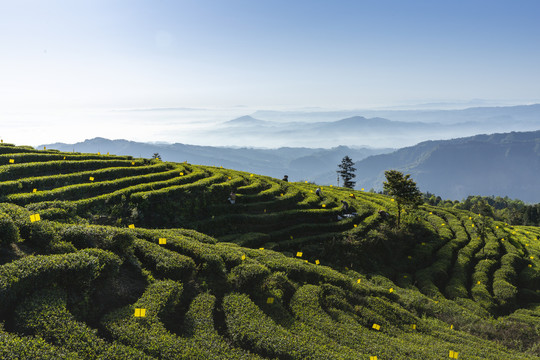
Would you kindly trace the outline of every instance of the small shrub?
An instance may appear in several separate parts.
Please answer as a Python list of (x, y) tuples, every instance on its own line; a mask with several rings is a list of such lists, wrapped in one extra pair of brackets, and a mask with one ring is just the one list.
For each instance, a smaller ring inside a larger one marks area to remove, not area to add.
[(0, 213), (0, 245), (3, 245), (19, 241), (19, 230), (10, 216), (4, 213)]

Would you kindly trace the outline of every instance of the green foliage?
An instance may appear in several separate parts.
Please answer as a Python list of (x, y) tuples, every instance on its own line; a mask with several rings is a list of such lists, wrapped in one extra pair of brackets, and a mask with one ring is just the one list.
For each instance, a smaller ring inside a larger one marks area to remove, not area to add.
[(0, 213), (0, 245), (5, 245), (10, 243), (14, 243), (19, 241), (19, 230), (10, 216), (4, 213)]
[(357, 170), (355, 169), (353, 160), (349, 156), (345, 156), (342, 161), (338, 166), (339, 170), (337, 172), (339, 176), (343, 179), (343, 186), (352, 190), (357, 182), (351, 180), (357, 176), (353, 173)]
[[(24, 204), (25, 208), (9, 203), (0, 203), (0, 317), (7, 330), (0, 329), (0, 358), (191, 359), (355, 359), (376, 356), (380, 359), (445, 359), (451, 349), (467, 359), (537, 359), (540, 352), (538, 309), (540, 290), (538, 228), (507, 225), (490, 220), (490, 205), (498, 215), (494, 204), (471, 204), (482, 216), (457, 208), (456, 203), (412, 209), (417, 201), (397, 203), (400, 227), (390, 226), (395, 217), (378, 213), (394, 211), (397, 202), (384, 195), (325, 186), (320, 197), (315, 194), (316, 184), (287, 183), (271, 178), (221, 168), (98, 155), (45, 152), (11, 146), (0, 146), (0, 191), (4, 199)], [(226, 199), (233, 188), (237, 193), (236, 205)], [(349, 214), (341, 208), (341, 200), (349, 202)], [(135, 309), (145, 309), (145, 317), (135, 317)], [(32, 214), (39, 214), (42, 221), (30, 222)], [(398, 180), (415, 184), (402, 174)]]
[(256, 291), (260, 286), (262, 282), (266, 277), (270, 275), (270, 270), (266, 266), (256, 263), (243, 263), (238, 266), (234, 267), (231, 271), (230, 276), (230, 280), (236, 290), (237, 289), (244, 291)]
[(135, 253), (145, 266), (147, 266), (153, 270), (160, 277), (178, 280), (186, 280), (191, 277), (195, 268), (195, 263), (191, 258), (166, 249), (155, 243), (151, 243), (145, 240), (135, 239), (133, 242)]
[(397, 205), (397, 224), (399, 228), (402, 209), (404, 207), (414, 208), (422, 203), (422, 196), (414, 181), (410, 177), (410, 173), (404, 176), (401, 172), (394, 170), (385, 171), (386, 180), (383, 184), (383, 188), (386, 193), (394, 198)]

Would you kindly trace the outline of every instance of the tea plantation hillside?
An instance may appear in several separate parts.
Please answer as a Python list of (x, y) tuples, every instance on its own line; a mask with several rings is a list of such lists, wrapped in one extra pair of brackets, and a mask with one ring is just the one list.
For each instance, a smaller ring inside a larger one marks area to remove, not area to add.
[[(540, 359), (540, 261), (540, 227), (509, 226), (469, 212), (427, 206), (402, 214), (403, 227), (394, 228), (395, 202), (387, 196), (326, 186), (317, 196), (317, 185), (284, 181), (226, 169), (101, 154), (66, 153), (0, 144), (0, 359), (450, 359)], [(235, 205), (227, 200), (232, 190), (237, 193)], [(342, 200), (350, 206), (345, 212)]]

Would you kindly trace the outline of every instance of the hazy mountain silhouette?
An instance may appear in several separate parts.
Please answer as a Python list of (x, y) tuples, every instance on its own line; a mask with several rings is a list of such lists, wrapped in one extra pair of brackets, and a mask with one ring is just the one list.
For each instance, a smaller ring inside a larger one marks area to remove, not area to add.
[[(185, 161), (195, 164), (217, 166), (280, 178), (285, 174), (289, 175), (290, 182), (304, 180), (318, 182), (322, 181), (321, 174), (336, 170), (338, 164), (345, 155), (349, 155), (353, 160), (359, 160), (371, 155), (392, 151), (394, 149), (387, 149), (353, 148), (342, 146), (329, 149), (317, 148), (301, 148), (285, 147), (274, 149), (239, 148), (202, 146), (181, 144), (144, 143), (125, 140), (111, 140), (103, 138), (96, 138), (73, 144), (58, 143), (41, 145), (37, 148), (57, 149), (63, 151), (72, 151), (88, 153), (94, 153), (98, 152), (149, 158), (155, 153), (159, 153), (164, 161), (181, 162)], [(251, 121), (251, 119), (243, 119), (243, 121)]]
[(471, 136), (481, 133), (487, 133), (517, 131), (534, 131), (540, 127), (540, 104), (499, 107), (480, 107), (457, 110), (357, 110), (335, 111), (258, 111), (250, 115), (224, 122), (206, 133), (208, 138), (215, 139), (217, 143), (223, 143), (223, 139), (230, 140), (230, 145), (241, 144), (252, 146), (278, 147), (283, 146), (306, 147), (322, 147), (326, 148), (344, 145), (357, 147), (362, 146), (396, 148), (413, 145), (426, 140), (440, 140)]
[[(371, 156), (356, 163), (357, 171), (357, 186), (381, 190), (385, 170), (396, 169), (410, 174), (423, 192), (431, 192), (444, 198), (461, 200), (469, 195), (486, 195), (507, 196), (534, 203), (540, 202), (540, 130), (531, 132), (516, 132), (487, 135), (479, 135), (471, 137), (440, 141), (427, 141), (386, 154)], [(330, 180), (332, 175), (328, 173), (326, 178)]]

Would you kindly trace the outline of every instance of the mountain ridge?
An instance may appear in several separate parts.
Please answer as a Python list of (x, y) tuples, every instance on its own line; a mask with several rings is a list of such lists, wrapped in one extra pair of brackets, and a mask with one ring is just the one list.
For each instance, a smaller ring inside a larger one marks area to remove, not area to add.
[(358, 170), (358, 182), (367, 187), (373, 187), (380, 191), (385, 170), (395, 169), (409, 173), (417, 182), (422, 191), (427, 191), (450, 199), (461, 200), (470, 195), (492, 195), (513, 197), (529, 202), (540, 202), (540, 190), (536, 181), (540, 176), (540, 130), (530, 132), (513, 132), (509, 133), (483, 134), (471, 137), (448, 140), (426, 141), (410, 147), (403, 148), (391, 153), (372, 156), (355, 163)]

